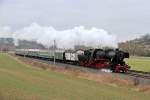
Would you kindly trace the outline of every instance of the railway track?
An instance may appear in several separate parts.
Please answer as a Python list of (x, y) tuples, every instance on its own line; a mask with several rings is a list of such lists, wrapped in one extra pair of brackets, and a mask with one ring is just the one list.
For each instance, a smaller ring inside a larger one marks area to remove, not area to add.
[[(101, 71), (93, 68), (91, 68), (85, 67), (71, 63), (57, 62), (55, 62), (56, 68), (57, 66), (60, 67), (65, 67), (67, 69), (71, 68), (69, 69), (75, 69), (86, 72), (98, 73)], [(25, 57), (35, 61), (47, 64), (49, 64), (52, 65), (50, 64), (54, 65), (54, 62), (52, 60), (44, 59), (35, 58), (29, 57)]]
[[(83, 71), (95, 73), (99, 74), (97, 73), (102, 73), (103, 71), (96, 69), (86, 67), (82, 67), (78, 65), (74, 64), (64, 63), (60, 62), (56, 62), (55, 64), (60, 67), (64, 67), (77, 69)], [(146, 72), (133, 70), (129, 70), (128, 72), (124, 73), (124, 75), (133, 76), (131, 77), (146, 79), (150, 80), (150, 72)], [(47, 59), (34, 58), (25, 56), (28, 58), (36, 60), (36, 61), (48, 64), (54, 64), (52, 63), (54, 62)]]
[(133, 70), (129, 70), (126, 74), (132, 76), (139, 78), (150, 79), (150, 72), (146, 72)]

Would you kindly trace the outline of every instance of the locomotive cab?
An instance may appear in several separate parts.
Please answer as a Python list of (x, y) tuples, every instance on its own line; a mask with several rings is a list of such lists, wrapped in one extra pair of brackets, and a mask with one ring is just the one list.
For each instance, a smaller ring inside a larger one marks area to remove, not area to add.
[(79, 55), (78, 58), (79, 56), (79, 61), (80, 65), (83, 65), (89, 67), (98, 68), (96, 69), (102, 68), (106, 68), (108, 65), (107, 61), (108, 62), (106, 58), (105, 57), (105, 51), (101, 49), (89, 49), (91, 50), (86, 50), (84, 51), (84, 55)]
[(85, 50), (84, 53), (78, 55), (79, 64), (83, 66), (86, 66), (90, 59), (92, 53), (92, 49), (88, 49), (90, 50)]

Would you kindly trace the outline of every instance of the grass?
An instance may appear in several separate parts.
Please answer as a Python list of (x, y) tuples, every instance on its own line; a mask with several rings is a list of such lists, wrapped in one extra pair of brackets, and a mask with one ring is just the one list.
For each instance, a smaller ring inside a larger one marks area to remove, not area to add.
[(129, 88), (121, 87), (111, 86), (93, 81), (88, 80), (84, 79), (78, 78), (75, 76), (71, 76), (63, 74), (59, 72), (50, 71), (40, 69), (33, 67), (30, 66), (20, 62), (13, 58), (5, 54), (0, 54), (0, 100), (149, 100), (150, 96), (150, 95), (145, 93), (141, 92), (134, 91)]
[(150, 72), (150, 57), (132, 57), (126, 60), (127, 62), (131, 67), (131, 69), (136, 70), (143, 71)]

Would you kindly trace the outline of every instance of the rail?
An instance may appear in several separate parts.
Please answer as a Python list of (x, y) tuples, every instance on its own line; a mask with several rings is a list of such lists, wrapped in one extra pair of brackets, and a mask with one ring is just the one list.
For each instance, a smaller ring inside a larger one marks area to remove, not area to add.
[(150, 72), (146, 72), (133, 70), (129, 70), (126, 74), (131, 75), (129, 76), (133, 76), (139, 78), (150, 79)]

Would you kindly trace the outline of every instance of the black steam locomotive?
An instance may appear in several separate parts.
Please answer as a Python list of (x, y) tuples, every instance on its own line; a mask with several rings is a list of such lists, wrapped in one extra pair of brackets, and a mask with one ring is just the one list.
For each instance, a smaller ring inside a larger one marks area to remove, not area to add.
[(89, 49), (91, 50), (86, 50), (85, 49), (84, 54), (80, 55), (78, 55), (78, 57), (80, 65), (87, 66), (87, 67), (91, 67), (99, 69), (105, 68), (103, 69), (109, 69), (113, 71), (114, 72), (126, 72), (130, 67), (126, 64), (124, 60), (125, 58), (129, 58), (129, 53), (127, 52), (122, 51), (118, 49), (115, 50), (111, 49), (104, 50), (102, 49)]

